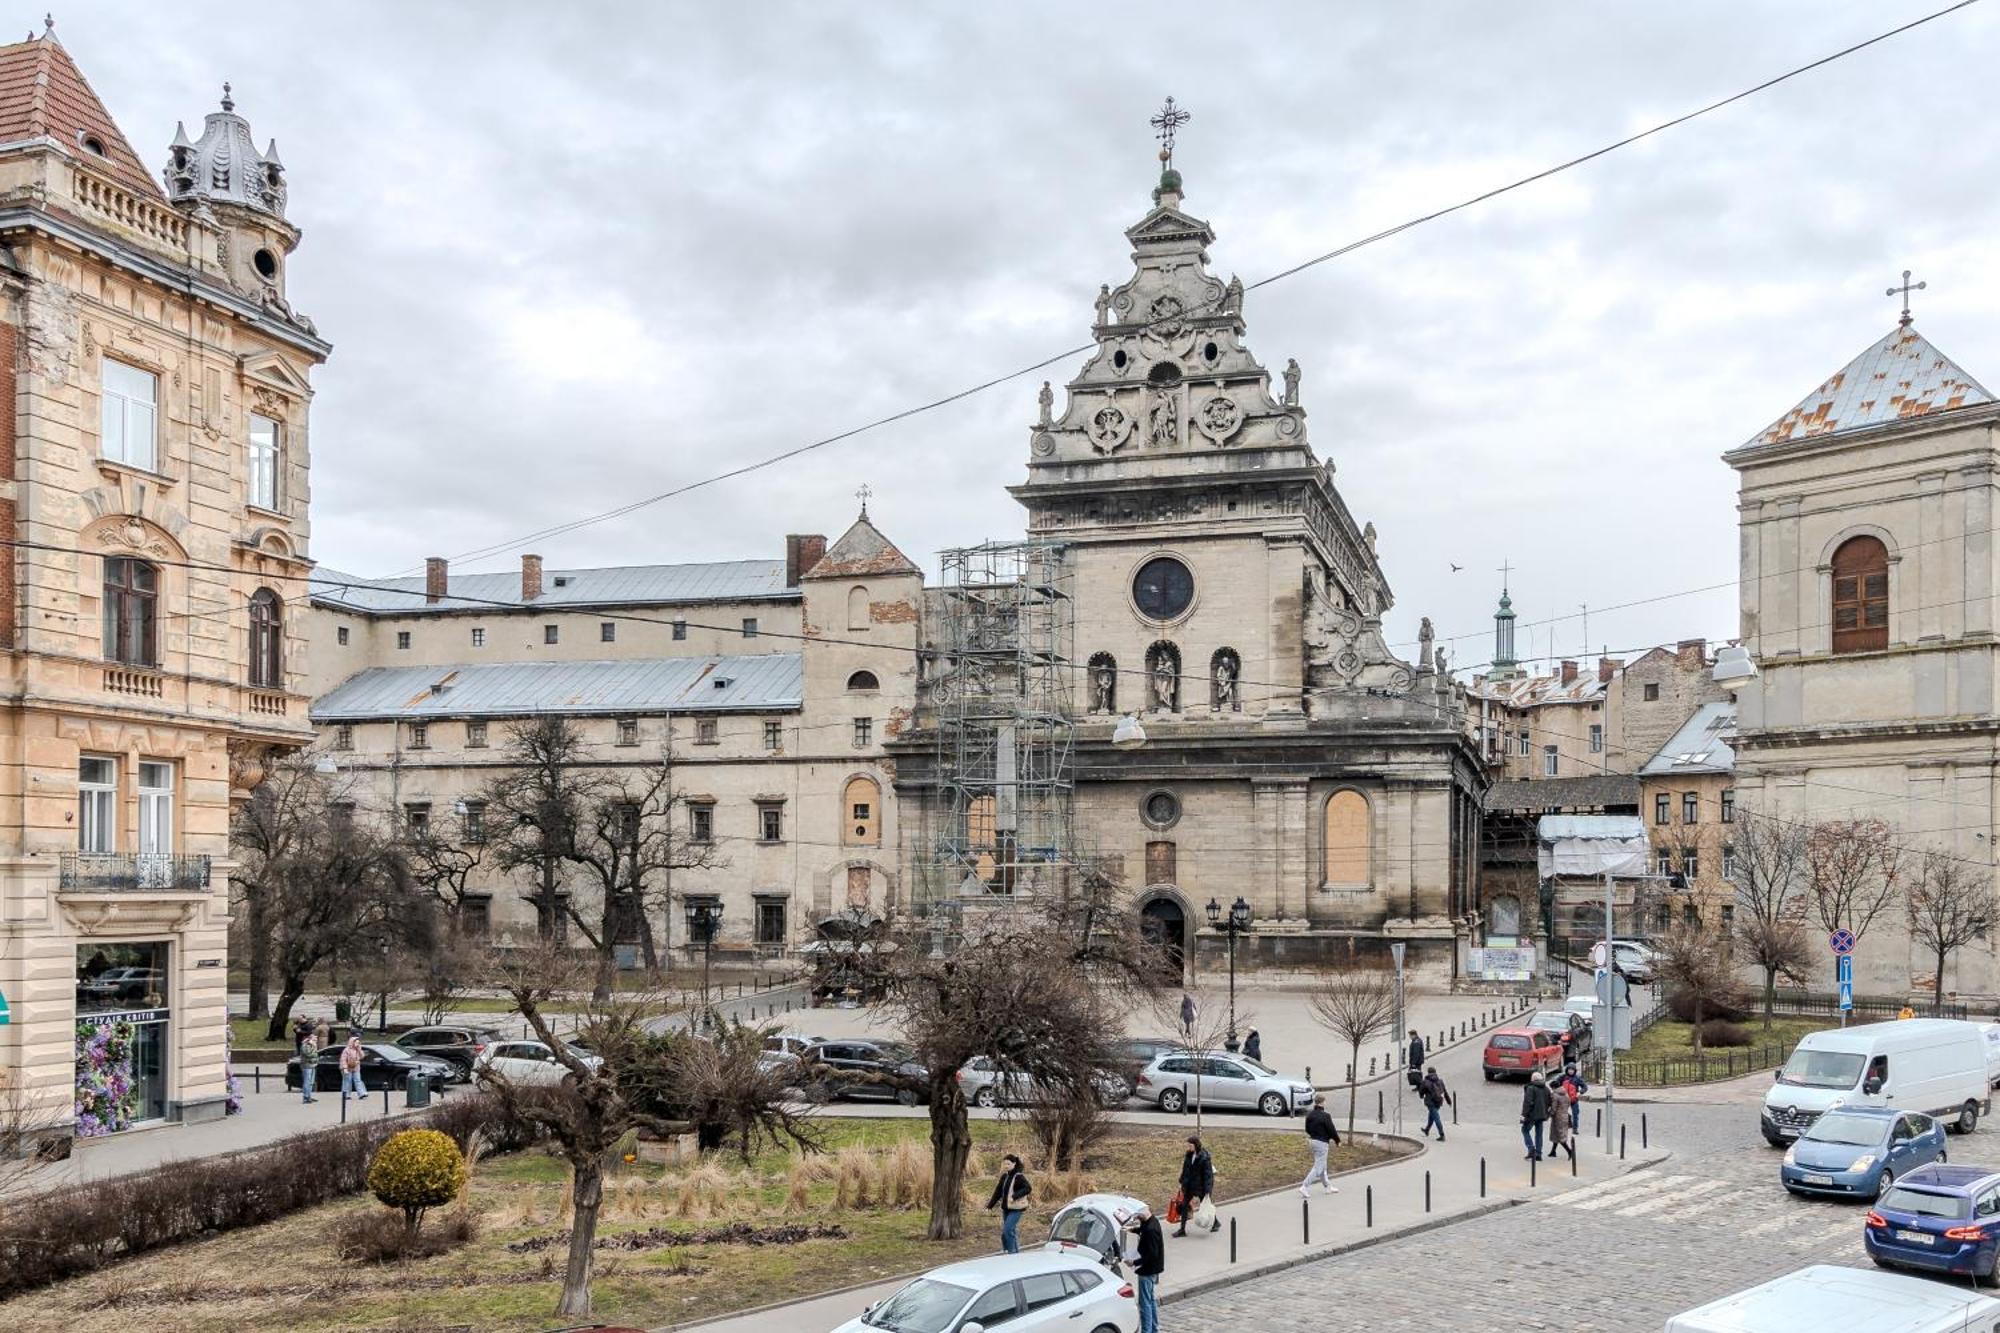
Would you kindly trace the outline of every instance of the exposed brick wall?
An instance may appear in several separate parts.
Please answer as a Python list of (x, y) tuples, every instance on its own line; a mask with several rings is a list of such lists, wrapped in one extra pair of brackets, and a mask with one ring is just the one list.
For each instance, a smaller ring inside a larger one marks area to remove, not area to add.
[(17, 420), (16, 380), (17, 332), (12, 325), (0, 323), (0, 480), (11, 481), (17, 479), (16, 444)]

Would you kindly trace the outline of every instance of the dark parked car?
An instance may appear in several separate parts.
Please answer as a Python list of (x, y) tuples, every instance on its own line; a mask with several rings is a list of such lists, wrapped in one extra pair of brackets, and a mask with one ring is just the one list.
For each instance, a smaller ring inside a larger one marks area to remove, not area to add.
[(416, 1028), (398, 1037), (394, 1045), (408, 1053), (444, 1060), (455, 1066), (457, 1081), (468, 1081), (475, 1058), (486, 1045), (503, 1039), (503, 1034), (493, 1030), (458, 1026), (437, 1026)]
[(1108, 1043), (1107, 1048), (1115, 1063), (1115, 1067), (1124, 1077), (1128, 1086), (1136, 1085), (1137, 1074), (1160, 1056), (1186, 1050), (1186, 1044), (1170, 1038), (1158, 1037), (1117, 1038)]
[[(362, 1084), (367, 1090), (402, 1089), (412, 1073), (423, 1073), (435, 1087), (457, 1078), (456, 1067), (446, 1060), (412, 1054), (388, 1043), (364, 1043), (361, 1071)], [(341, 1079), (339, 1059), (342, 1047), (336, 1046), (322, 1053), (315, 1067), (315, 1087), (317, 1091), (339, 1091)], [(299, 1062), (295, 1054), (286, 1064), (285, 1086), (296, 1091), (302, 1086)]]
[(928, 1072), (909, 1049), (893, 1042), (849, 1039), (820, 1042), (800, 1054), (799, 1086), (812, 1096), (823, 1099), (892, 1100), (909, 1107), (926, 1102)]
[(1590, 1051), (1592, 1043), (1591, 1025), (1584, 1016), (1568, 1010), (1546, 1010), (1533, 1013), (1523, 1026), (1555, 1034), (1564, 1046), (1566, 1059), (1579, 1061)]

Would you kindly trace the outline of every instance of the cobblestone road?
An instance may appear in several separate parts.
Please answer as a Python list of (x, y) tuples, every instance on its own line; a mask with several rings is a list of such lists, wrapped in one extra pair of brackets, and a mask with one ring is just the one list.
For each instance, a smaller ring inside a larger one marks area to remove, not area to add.
[[(1162, 1329), (1172, 1333), (1242, 1333), (1246, 1330), (1452, 1330), (1456, 1333), (1513, 1333), (1542, 1329), (1576, 1333), (1642, 1333), (1689, 1307), (1812, 1263), (1869, 1264), (1861, 1245), (1862, 1210), (1857, 1205), (1789, 1197), (1776, 1182), (1779, 1154), (1759, 1138), (1754, 1108), (1654, 1106), (1646, 1108), (1655, 1138), (1675, 1151), (1663, 1165), (1542, 1203), (1529, 1204), (1169, 1305), (1162, 1310)], [(2000, 1161), (2000, 1137), (1982, 1128), (1972, 1139), (1950, 1138), (1951, 1157), (1959, 1161)]]

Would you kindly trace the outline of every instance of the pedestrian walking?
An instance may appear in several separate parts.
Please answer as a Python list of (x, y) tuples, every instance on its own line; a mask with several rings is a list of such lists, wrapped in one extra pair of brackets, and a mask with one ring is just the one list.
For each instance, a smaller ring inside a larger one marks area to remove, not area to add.
[[(1191, 1136), (1185, 1141), (1188, 1145), (1179, 1177), (1180, 1190), (1183, 1201), (1178, 1230), (1174, 1233), (1178, 1238), (1186, 1235), (1188, 1222), (1201, 1202), (1211, 1198), (1214, 1187), (1215, 1174), (1211, 1156), (1198, 1136)], [(1210, 1227), (1211, 1232), (1220, 1229), (1220, 1221), (1218, 1217)]]
[(1559, 1087), (1551, 1090), (1552, 1114), (1550, 1118), (1551, 1140), (1549, 1155), (1552, 1159), (1565, 1150), (1571, 1159), (1575, 1158), (1575, 1136), (1569, 1106), (1564, 1104), (1565, 1100)]
[(1446, 1139), (1441, 1113), (1442, 1106), (1452, 1104), (1453, 1099), (1435, 1066), (1431, 1066), (1426, 1071), (1418, 1091), (1428, 1114), (1422, 1132), (1427, 1138), (1432, 1127), (1436, 1128), (1440, 1143)]
[(1337, 1128), (1332, 1117), (1325, 1109), (1325, 1096), (1321, 1094), (1315, 1096), (1312, 1108), (1305, 1118), (1304, 1127), (1312, 1157), (1312, 1167), (1300, 1187), (1301, 1196), (1310, 1197), (1309, 1187), (1316, 1178), (1321, 1182), (1327, 1194), (1339, 1193), (1338, 1189), (1331, 1181), (1328, 1170), (1328, 1157), (1330, 1146), (1340, 1143)]
[(1416, 1029), (1410, 1029), (1409, 1036), (1406, 1077), (1409, 1084), (1413, 1089), (1419, 1087), (1427, 1056), (1427, 1047)]
[(1002, 1214), (1001, 1238), (1003, 1253), (1019, 1253), (1018, 1229), (1021, 1218), (1029, 1206), (1032, 1188), (1019, 1156), (1009, 1153), (1002, 1157), (1004, 1169), (987, 1204), (988, 1211), (998, 1207)]
[(1530, 1076), (1529, 1083), (1524, 1087), (1521, 1115), (1521, 1125), (1524, 1144), (1527, 1150), (1526, 1157), (1531, 1160), (1543, 1159), (1544, 1124), (1550, 1117), (1552, 1106), (1551, 1092), (1541, 1070), (1537, 1069)]
[(1247, 1058), (1261, 1062), (1262, 1054), (1260, 1033), (1252, 1027), (1247, 1036), (1243, 1048), (1243, 1053)]
[(1197, 1017), (1197, 1007), (1191, 995), (1184, 993), (1180, 1008), (1181, 1023), (1184, 1031), (1191, 1034)]
[(1154, 1216), (1149, 1206), (1142, 1204), (1129, 1226), (1137, 1232), (1137, 1253), (1134, 1268), (1138, 1291), (1139, 1333), (1159, 1333), (1156, 1285), (1164, 1270), (1165, 1252), (1163, 1231), (1158, 1218)]
[(316, 1030), (309, 1027), (300, 1038), (297, 1055), (301, 1078), (301, 1086), (304, 1104), (316, 1102), (316, 1071), (320, 1056), (320, 1046)]
[[(1582, 1096), (1588, 1092), (1588, 1085), (1581, 1076), (1577, 1065), (1573, 1062), (1567, 1065), (1558, 1087), (1566, 1104), (1572, 1133), (1580, 1131), (1580, 1103)], [(1559, 1104), (1558, 1112), (1563, 1108)]]
[(339, 1066), (341, 1074), (341, 1099), (345, 1103), (351, 1090), (354, 1096), (365, 1100), (366, 1090), (362, 1080), (361, 1067), (364, 1052), (363, 1045), (357, 1033), (349, 1037), (339, 1057)]

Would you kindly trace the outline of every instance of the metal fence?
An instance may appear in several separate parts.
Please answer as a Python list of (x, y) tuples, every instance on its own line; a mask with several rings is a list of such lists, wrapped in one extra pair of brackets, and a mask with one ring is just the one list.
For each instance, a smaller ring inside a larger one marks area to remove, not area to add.
[[(1620, 1086), (1645, 1087), (1677, 1086), (1730, 1078), (1780, 1066), (1787, 1060), (1798, 1039), (1756, 1043), (1747, 1047), (1721, 1048), (1694, 1054), (1644, 1058), (1621, 1057), (1616, 1064)], [(1970, 1010), (1965, 1005), (1908, 1006), (1896, 999), (1856, 997), (1850, 1015), (1869, 1022), (1899, 1018), (1907, 1007), (1920, 1016), (1968, 1019)], [(1838, 1017), (1838, 996), (1779, 991), (1773, 1015), (1779, 1017)], [(1634, 1038), (1669, 1012), (1663, 1003), (1632, 1024)], [(1603, 1078), (1603, 1053), (1593, 1052), (1592, 1065), (1596, 1078)], [(1754, 1006), (1753, 1023), (1761, 1012), (1761, 1002)]]

